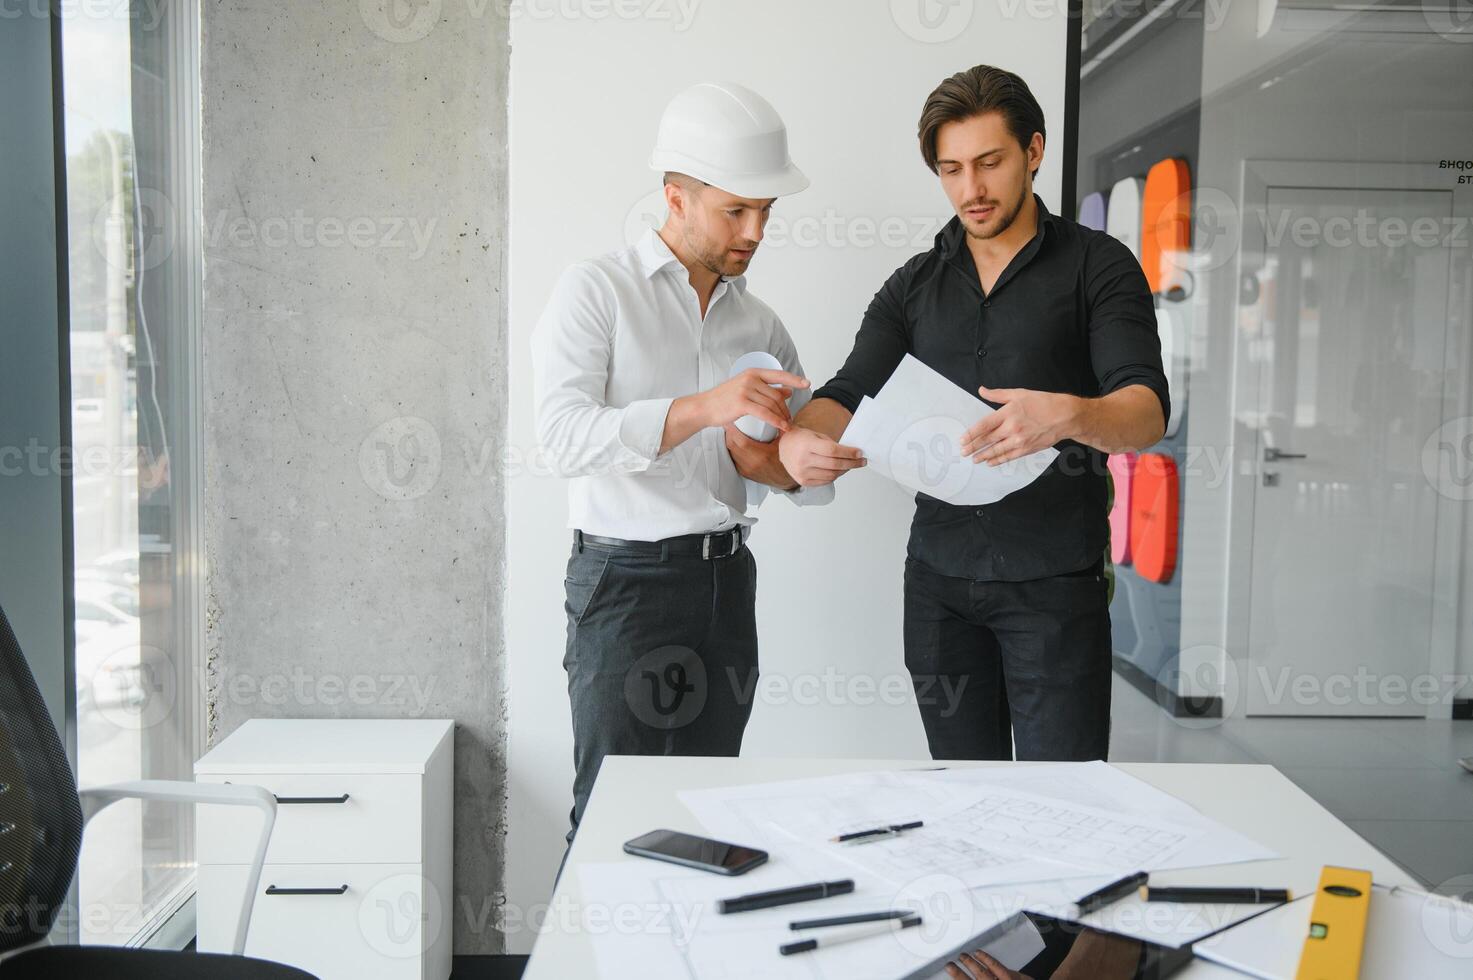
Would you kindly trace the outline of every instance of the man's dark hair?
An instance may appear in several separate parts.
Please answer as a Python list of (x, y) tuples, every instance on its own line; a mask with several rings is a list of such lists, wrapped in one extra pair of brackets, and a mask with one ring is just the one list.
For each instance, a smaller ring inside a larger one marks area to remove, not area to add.
[(988, 65), (979, 65), (947, 78), (927, 97), (919, 120), (918, 131), (921, 153), (929, 169), (937, 173), (937, 135), (943, 124), (969, 119), (988, 112), (1000, 112), (1013, 136), (1026, 151), (1035, 132), (1046, 138), (1043, 111), (1024, 80), (1014, 73)]

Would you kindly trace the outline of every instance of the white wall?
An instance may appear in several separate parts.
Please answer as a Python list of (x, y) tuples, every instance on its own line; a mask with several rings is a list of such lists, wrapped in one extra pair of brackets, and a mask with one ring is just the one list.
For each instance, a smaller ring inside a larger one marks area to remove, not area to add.
[[(1059, 206), (1066, 25), (1058, 4), (936, 4), (925, 0), (794, 2), (790, 0), (715, 0), (660, 3), (639, 0), (627, 4), (529, 4), (512, 20), (508, 478), (509, 830), (506, 871), (508, 951), (529, 950), (533, 937), (522, 921), (550, 896), (571, 801), (571, 732), (563, 668), (563, 573), (569, 545), (564, 481), (536, 473), (528, 336), (557, 276), (568, 263), (624, 245), (658, 201), (659, 178), (644, 166), (661, 109), (672, 94), (697, 80), (732, 79), (755, 88), (775, 104), (789, 124), (793, 157), (814, 182), (809, 191), (779, 203), (749, 278), (752, 290), (783, 315), (815, 384), (828, 379), (848, 351), (861, 314), (884, 279), (909, 256), (925, 249), (950, 212), (945, 197), (919, 157), (914, 131), (924, 97), (944, 76), (982, 62), (1022, 73), (1044, 107), (1051, 132), (1037, 190), (1053, 211)], [(801, 512), (782, 499), (767, 501), (751, 544), (761, 566), (758, 603), (762, 675), (745, 754), (926, 758), (927, 749), (901, 656), (901, 572), (912, 505), (905, 493), (867, 472), (843, 480), (835, 505)], [(943, 17), (927, 28), (922, 13)]]

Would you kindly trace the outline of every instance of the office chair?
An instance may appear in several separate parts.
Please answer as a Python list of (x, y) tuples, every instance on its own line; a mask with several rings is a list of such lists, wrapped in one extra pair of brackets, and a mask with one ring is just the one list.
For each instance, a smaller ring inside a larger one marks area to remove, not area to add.
[[(312, 975), (292, 967), (237, 955), (243, 952), (255, 894), (275, 817), (275, 799), (260, 786), (211, 786), (182, 781), (143, 780), (78, 791), (60, 739), (2, 607), (0, 610), (0, 974), (7, 980), (65, 977), (145, 980), (313, 980)], [(99, 946), (83, 947), (50, 945), (48, 936), (63, 904), (76, 869), (85, 823), (108, 805), (122, 798), (256, 807), (263, 815), (247, 891), (237, 921), (233, 955), (161, 951)]]

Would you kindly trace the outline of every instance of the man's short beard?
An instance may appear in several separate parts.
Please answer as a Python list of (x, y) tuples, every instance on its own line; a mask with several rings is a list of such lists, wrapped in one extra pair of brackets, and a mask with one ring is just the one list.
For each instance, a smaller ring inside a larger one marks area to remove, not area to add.
[(710, 249), (706, 243), (696, 241), (687, 227), (684, 238), (686, 245), (693, 257), (702, 265), (721, 278), (730, 278), (740, 274), (739, 270), (727, 270), (726, 254)]
[[(1027, 188), (1026, 183), (1009, 211), (1004, 212), (998, 224), (997, 230), (988, 234), (977, 234), (963, 222), (963, 226), (968, 236), (977, 240), (989, 240), (1006, 232), (1017, 218), (1020, 212), (1027, 195)], [(1003, 206), (999, 203), (998, 207), (1001, 212)]]

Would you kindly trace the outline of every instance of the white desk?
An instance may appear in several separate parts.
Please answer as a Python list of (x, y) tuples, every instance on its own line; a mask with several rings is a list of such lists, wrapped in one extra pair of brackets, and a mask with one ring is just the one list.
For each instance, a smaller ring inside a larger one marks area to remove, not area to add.
[[(1333, 864), (1369, 869), (1380, 884), (1416, 886), (1415, 880), (1269, 765), (1121, 764), (1119, 768), (1197, 807), (1202, 812), (1286, 856), (1279, 860), (1153, 874), (1153, 884), (1274, 885), (1296, 881), (1316, 882), (1322, 865)], [(675, 796), (681, 790), (726, 786), (870, 770), (935, 767), (931, 761), (609, 756), (604, 761), (567, 864), (553, 898), (553, 908), (581, 907), (578, 864), (638, 859), (623, 854), (622, 842), (659, 827), (702, 834), (705, 830)], [(579, 929), (560, 933), (560, 916), (552, 915), (536, 942), (524, 978), (528, 980), (559, 980), (597, 976), (591, 937)], [(1236, 973), (1199, 960), (1176, 976), (1193, 980), (1240, 977)], [(1019, 763), (962, 763), (946, 765), (1015, 765)]]

